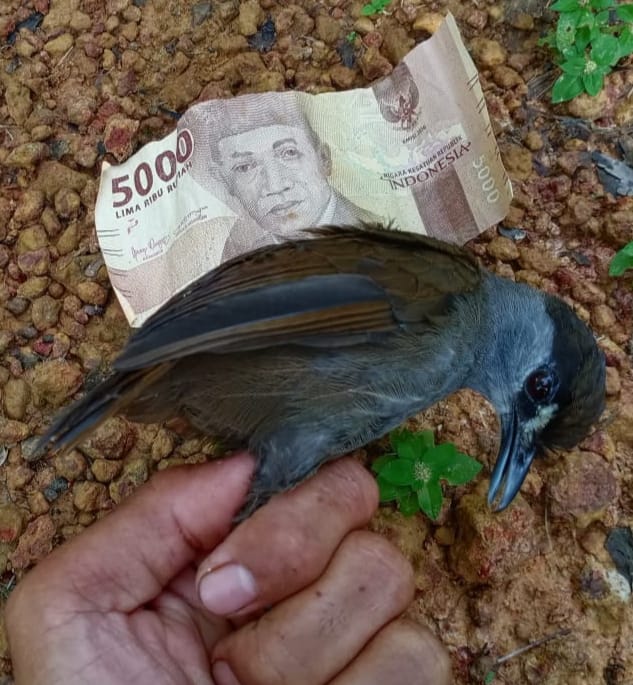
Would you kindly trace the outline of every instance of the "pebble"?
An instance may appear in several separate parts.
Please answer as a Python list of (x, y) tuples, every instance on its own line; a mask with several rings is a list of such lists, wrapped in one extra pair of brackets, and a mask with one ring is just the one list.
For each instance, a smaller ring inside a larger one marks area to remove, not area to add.
[(413, 29), (416, 31), (423, 31), (430, 34), (434, 34), (439, 29), (445, 18), (442, 14), (434, 12), (429, 12), (425, 10), (420, 10), (413, 22)]
[(166, 458), (173, 452), (175, 445), (175, 440), (173, 434), (169, 431), (163, 428), (161, 428), (158, 432), (152, 444), (151, 451), (152, 461), (157, 462)]
[(42, 403), (58, 408), (67, 402), (81, 386), (83, 382), (83, 375), (77, 363), (59, 359), (47, 360), (37, 365), (31, 372), (31, 387), (35, 401), (40, 407)]
[(74, 251), (78, 245), (80, 236), (79, 231), (79, 226), (77, 222), (71, 222), (63, 232), (56, 243), (56, 247), (58, 252), (61, 256), (66, 255)]
[(482, 482), (474, 493), (462, 496), (457, 506), (456, 519), (456, 539), (450, 550), (450, 561), (455, 572), (467, 581), (477, 583), (501, 583), (514, 573), (518, 572), (528, 559), (535, 557), (538, 553), (538, 541), (534, 513), (520, 493), (504, 512), (496, 513), (489, 508), (486, 501), (486, 483)]
[(54, 202), (55, 210), (58, 216), (66, 219), (76, 217), (81, 207), (81, 202), (79, 194), (74, 190), (66, 188), (60, 188), (55, 195)]
[(42, 295), (47, 291), (50, 281), (49, 277), (43, 276), (35, 276), (29, 278), (17, 288), (17, 296), (29, 299), (34, 299)]
[(18, 507), (12, 504), (0, 505), (0, 542), (7, 543), (11, 543), (17, 540), (22, 532), (24, 523), (24, 515), (22, 510)]
[(58, 499), (60, 495), (67, 491), (69, 487), (69, 483), (67, 479), (63, 477), (57, 477), (51, 481), (51, 482), (43, 491), (43, 495), (48, 502), (52, 502)]
[(116, 480), (110, 483), (109, 490), (110, 496), (115, 503), (118, 504), (125, 499), (136, 490), (139, 485), (146, 481), (149, 475), (148, 466), (145, 459), (140, 458), (138, 459), (133, 459), (125, 463), (121, 476)]
[[(34, 475), (34, 471), (25, 463), (19, 463), (15, 464), (5, 464), (3, 468), (6, 486), (12, 491), (18, 491), (31, 481)], [(0, 419), (1, 424), (2, 419)]]
[(0, 443), (4, 443), (8, 445), (13, 445), (18, 443), (25, 439), (29, 435), (30, 431), (27, 424), (17, 420), (8, 419), (0, 416)]
[(29, 493), (27, 497), (28, 504), (31, 514), (38, 516), (46, 513), (50, 510), (50, 506), (46, 498), (42, 492), (38, 491), (34, 491)]
[(40, 217), (41, 223), (49, 237), (55, 237), (61, 232), (62, 226), (54, 210), (50, 207), (45, 207)]
[(134, 430), (129, 423), (120, 417), (115, 417), (110, 419), (100, 426), (97, 429), (82, 445), (82, 450), (92, 459), (102, 458), (115, 460), (123, 458), (132, 448), (135, 442), (135, 434)]
[(613, 367), (606, 367), (606, 392), (607, 396), (616, 396), (620, 394), (621, 390), (621, 381), (619, 373), (617, 369)]
[(328, 15), (321, 14), (316, 17), (315, 24), (316, 35), (327, 44), (330, 45), (334, 45), (340, 39), (342, 32), (342, 27), (340, 22)]
[(9, 300), (6, 304), (6, 309), (13, 314), (17, 316), (21, 315), (29, 308), (30, 302), (27, 298), (23, 297), (14, 297)]
[(110, 482), (119, 475), (123, 467), (123, 462), (106, 459), (95, 459), (91, 465), (91, 471), (97, 481), (101, 483), (108, 483)]
[[(107, 151), (114, 155), (118, 161), (122, 161), (131, 155), (134, 149), (135, 141), (135, 137), (140, 125), (139, 121), (131, 119), (119, 114), (116, 114), (107, 121), (104, 132), (103, 143)], [(168, 94), (163, 93), (163, 97), (174, 107), (174, 103), (170, 101)], [(170, 81), (169, 88), (172, 89), (174, 81)]]
[(525, 246), (518, 246), (520, 258), (519, 259), (521, 267), (525, 270), (535, 272), (538, 274), (548, 276), (556, 272), (560, 265), (559, 260), (555, 257), (547, 252), (541, 250), (537, 248), (533, 248)]
[(475, 37), (470, 44), (471, 50), (475, 63), (481, 68), (491, 68), (505, 63), (507, 55), (505, 48), (497, 41), (481, 37)]
[(43, 331), (56, 325), (58, 321), (61, 307), (61, 303), (48, 295), (44, 295), (32, 301), (31, 316), (35, 328), (39, 331)]
[(379, 50), (370, 46), (359, 59), (359, 65), (364, 77), (369, 81), (373, 81), (389, 74), (393, 71), (393, 67), (387, 58), (380, 54)]
[(17, 263), (20, 270), (26, 275), (31, 275), (42, 276), (48, 274), (50, 263), (50, 254), (47, 247), (42, 247), (38, 249), (18, 255)]
[(43, 209), (45, 200), (44, 193), (40, 190), (26, 189), (22, 195), (13, 215), (13, 219), (20, 223), (25, 223), (36, 220), (40, 215)]
[(59, 59), (65, 55), (74, 45), (74, 37), (69, 33), (62, 33), (62, 34), (53, 39), (50, 40), (44, 44), (44, 50), (51, 55), (52, 58)]
[(486, 246), (487, 252), (496, 259), (506, 262), (515, 260), (519, 258), (519, 250), (515, 242), (505, 237), (499, 236), (492, 239)]
[(576, 450), (572, 453), (564, 455), (548, 475), (547, 484), (551, 504), (550, 509), (552, 516), (565, 518), (570, 515), (581, 518), (589, 514), (599, 514), (616, 499), (618, 492), (617, 480), (610, 467), (601, 456), (594, 453)]
[(26, 568), (46, 556), (52, 551), (53, 541), (56, 531), (55, 525), (51, 517), (47, 514), (36, 518), (28, 524), (26, 529), (19, 538), (17, 548), (9, 557), (13, 568), (17, 570)]
[(3, 406), (8, 419), (23, 420), (30, 397), (29, 386), (23, 378), (10, 378), (5, 385), (3, 393)]
[(84, 281), (77, 284), (76, 290), (79, 297), (83, 302), (94, 305), (105, 305), (108, 298), (108, 291), (97, 283), (93, 281)]
[(44, 143), (24, 143), (14, 148), (7, 156), (3, 163), (10, 167), (30, 167), (47, 158), (49, 154), (49, 147)]
[(35, 451), (39, 441), (39, 436), (32, 436), (23, 441), (20, 446), (21, 450), (21, 456), (25, 461), (30, 463), (39, 461), (41, 457), (40, 453)]
[(500, 149), (504, 165), (509, 176), (521, 180), (526, 180), (532, 175), (532, 152), (521, 145), (510, 143), (500, 144)]
[(16, 244), (16, 249), (18, 256), (28, 252), (36, 251), (42, 248), (47, 248), (48, 240), (46, 233), (43, 228), (37, 225), (35, 225), (22, 229), (19, 234)]
[(73, 484), (73, 504), (79, 511), (86, 512), (92, 512), (107, 508), (109, 501), (107, 488), (104, 484), (96, 482), (86, 481), (82, 481)]
[(80, 451), (74, 449), (68, 452), (58, 453), (53, 457), (52, 463), (58, 476), (68, 481), (74, 481), (84, 477), (86, 468), (86, 459)]
[(614, 311), (607, 304), (600, 303), (592, 308), (591, 317), (591, 321), (593, 326), (602, 331), (608, 331), (614, 326), (617, 320)]
[(250, 36), (256, 33), (260, 24), (265, 20), (265, 16), (258, 0), (247, 0), (239, 4), (238, 27), (238, 32), (244, 36)]
[(414, 39), (410, 37), (407, 31), (404, 27), (396, 25), (384, 31), (384, 38), (382, 48), (383, 52), (394, 66), (401, 62), (404, 57), (408, 54), (415, 44)]

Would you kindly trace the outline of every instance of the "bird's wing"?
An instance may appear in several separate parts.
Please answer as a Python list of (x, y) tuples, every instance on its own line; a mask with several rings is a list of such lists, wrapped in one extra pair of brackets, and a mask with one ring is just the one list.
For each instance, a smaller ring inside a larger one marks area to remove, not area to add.
[(130, 370), (203, 352), (236, 352), (285, 344), (324, 345), (332, 347), (370, 340), (378, 334), (408, 328), (441, 314), (448, 296), (469, 291), (479, 284), (481, 272), (472, 256), (460, 248), (414, 234), (365, 226), (363, 230), (356, 228), (327, 227), (311, 230), (315, 237), (269, 246), (227, 262), (199, 279), (169, 301), (133, 336), (115, 364), (117, 370)]

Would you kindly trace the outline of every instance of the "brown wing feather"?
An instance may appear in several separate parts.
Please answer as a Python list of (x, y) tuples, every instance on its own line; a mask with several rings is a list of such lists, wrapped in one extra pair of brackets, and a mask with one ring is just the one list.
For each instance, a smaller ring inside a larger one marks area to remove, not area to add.
[[(320, 336), (334, 346), (358, 340), (359, 333), (369, 335), (396, 330), (403, 325), (414, 326), (416, 322), (440, 313), (448, 295), (472, 290), (480, 281), (480, 270), (474, 258), (463, 249), (427, 237), (367, 225), (362, 229), (348, 227), (328, 227), (310, 230), (314, 237), (289, 241), (280, 245), (265, 247), (230, 261), (204, 276), (172, 299), (135, 334), (115, 367), (127, 370), (203, 352), (231, 352), (301, 342), (309, 338), (312, 344)], [(281, 297), (279, 306), (272, 301)]]

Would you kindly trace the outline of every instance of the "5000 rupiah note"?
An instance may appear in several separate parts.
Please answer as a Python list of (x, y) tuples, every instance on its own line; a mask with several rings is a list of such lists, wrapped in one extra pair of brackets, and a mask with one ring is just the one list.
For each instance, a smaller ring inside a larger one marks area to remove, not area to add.
[(122, 165), (104, 167), (96, 210), (97, 233), (115, 291), (131, 324), (138, 325), (170, 296), (226, 259), (264, 244), (278, 242), (310, 226), (393, 220), (394, 226), (463, 243), (505, 216), (511, 197), (511, 186), (501, 163), (474, 64), (466, 52), (453, 19), (450, 15), (431, 39), (415, 47), (390, 75), (369, 88), (315, 95), (298, 92), (267, 93), (203, 102), (188, 109), (170, 136), (146, 146)]

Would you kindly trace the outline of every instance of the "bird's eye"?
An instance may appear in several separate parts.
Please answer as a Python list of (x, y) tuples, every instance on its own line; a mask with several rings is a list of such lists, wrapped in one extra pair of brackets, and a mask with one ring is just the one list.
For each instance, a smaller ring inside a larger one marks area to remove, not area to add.
[(529, 397), (536, 403), (543, 403), (550, 399), (554, 393), (557, 385), (557, 378), (554, 372), (548, 368), (540, 368), (529, 375), (524, 384), (524, 388)]

